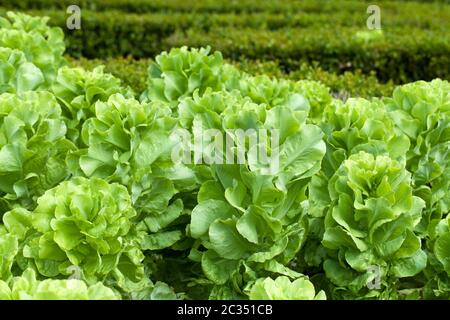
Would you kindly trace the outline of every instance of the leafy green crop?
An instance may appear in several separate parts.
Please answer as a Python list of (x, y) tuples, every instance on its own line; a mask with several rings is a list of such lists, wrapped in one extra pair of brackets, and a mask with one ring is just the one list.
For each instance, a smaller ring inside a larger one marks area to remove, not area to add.
[(290, 281), (288, 277), (282, 276), (274, 280), (270, 278), (260, 279), (257, 280), (251, 290), (250, 295), (250, 299), (255, 300), (323, 300), (326, 298), (324, 292), (320, 291), (316, 296), (314, 287), (312, 283), (306, 279), (300, 278), (292, 282)]
[(56, 280), (48, 279), (41, 281), (37, 280), (35, 273), (32, 269), (27, 269), (22, 276), (13, 278), (9, 287), (5, 282), (0, 280), (0, 299), (3, 300), (115, 300), (119, 298), (112, 290), (105, 286), (100, 282), (94, 285), (88, 287), (82, 280)]
[(65, 66), (63, 30), (47, 26), (47, 19), (11, 13), (0, 19), (0, 299), (404, 299), (450, 299), (450, 83), (442, 80), (413, 82), (397, 88), (391, 97), (380, 99), (350, 98), (344, 101), (332, 97), (328, 88), (319, 82), (273, 78), (264, 75), (252, 76), (224, 62), (220, 52), (211, 53), (209, 48), (175, 48), (158, 56), (149, 67), (146, 91), (135, 93), (100, 66), (91, 71)]
[(427, 203), (427, 210), (420, 227), (420, 231), (426, 234), (427, 225), (433, 225), (450, 211), (450, 83), (438, 79), (428, 83), (421, 81), (405, 85), (396, 89), (392, 98), (386, 98), (386, 108), (397, 127), (409, 137), (411, 145), (406, 155), (407, 159), (407, 169), (413, 173), (413, 185), (417, 192)]
[(1, 47), (0, 50), (0, 71), (2, 79), (2, 86), (0, 90), (0, 93), (8, 92), (11, 93), (16, 93), (38, 89), (44, 82), (44, 76), (41, 70), (32, 63), (28, 62), (23, 52), (15, 49), (5, 48)]
[[(337, 287), (333, 290), (339, 291), (343, 286), (346, 290), (343, 295), (354, 295), (359, 298), (368, 297), (388, 297), (395, 294), (395, 287), (397, 279), (414, 276), (426, 267), (426, 253), (422, 251), (420, 238), (414, 232), (414, 228), (420, 220), (424, 203), (422, 199), (413, 196), (410, 184), (410, 173), (405, 170), (402, 165), (386, 156), (375, 156), (362, 152), (348, 157), (329, 181), (329, 190), (331, 203), (324, 220), (324, 231), (322, 243), (330, 255), (324, 262), (324, 272)], [(366, 271), (375, 265), (382, 280), (379, 288), (374, 292), (367, 288), (368, 278), (371, 274)]]
[(132, 91), (128, 88), (121, 87), (121, 80), (103, 72), (103, 66), (99, 66), (92, 71), (87, 71), (80, 68), (75, 68), (63, 67), (59, 69), (55, 80), (52, 86), (52, 90), (60, 103), (68, 130), (68, 137), (75, 143), (80, 143), (80, 130), (84, 122), (95, 114), (94, 104), (98, 101), (106, 102), (110, 96), (116, 93), (120, 93), (128, 97), (132, 97)]
[(7, 18), (0, 17), (0, 47), (15, 49), (22, 51), (28, 61), (41, 70), (45, 81), (44, 86), (49, 87), (55, 79), (58, 68), (65, 64), (65, 60), (62, 56), (65, 50), (64, 35), (61, 29), (56, 27), (49, 27), (47, 24), (48, 18), (34, 17), (20, 13), (7, 12)]
[(55, 188), (49, 190), (37, 200), (38, 206), (31, 212), (21, 208), (17, 208), (6, 213), (3, 218), (4, 224), (9, 233), (17, 237), (21, 243), (16, 262), (22, 266), (34, 267), (39, 274), (45, 277), (55, 277), (61, 275), (70, 275), (71, 266), (77, 266), (84, 279), (89, 283), (94, 283), (98, 281), (111, 282), (110, 277), (114, 278), (117, 286), (126, 291), (134, 290), (147, 285), (144, 275), (144, 268), (141, 262), (144, 257), (141, 251), (136, 247), (133, 226), (133, 218), (137, 215), (131, 204), (131, 199), (125, 187), (117, 184), (109, 184), (102, 180), (78, 177), (62, 183)]
[(70, 150), (74, 150), (75, 146), (65, 138), (66, 132), (66, 127), (61, 115), (61, 110), (53, 94), (45, 91), (29, 91), (17, 95), (6, 93), (0, 95), (0, 178), (0, 213), (4, 212), (5, 208), (13, 208), (17, 203), (27, 208), (33, 207), (37, 197), (69, 176), (65, 161), (65, 157)]
[(147, 98), (151, 100), (157, 100), (174, 103), (180, 98), (191, 95), (195, 90), (199, 90), (202, 94), (208, 87), (219, 92), (227, 82), (231, 84), (238, 80), (239, 72), (231, 66), (224, 66), (222, 56), (220, 52), (216, 52), (210, 55), (210, 48), (205, 48), (189, 50), (186, 46), (178, 49), (174, 49), (169, 53), (165, 52), (156, 57), (156, 63), (150, 64), (148, 71), (149, 74), (147, 90), (143, 93), (142, 98)]

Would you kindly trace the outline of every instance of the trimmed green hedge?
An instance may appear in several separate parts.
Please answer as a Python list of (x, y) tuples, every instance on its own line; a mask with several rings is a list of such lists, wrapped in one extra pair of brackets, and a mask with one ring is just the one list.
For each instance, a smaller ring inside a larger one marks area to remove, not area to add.
[(235, 60), (243, 58), (282, 61), (282, 66), (286, 72), (294, 70), (304, 63), (318, 62), (324, 69), (338, 73), (360, 69), (365, 73), (374, 71), (382, 82), (392, 79), (398, 83), (421, 79), (428, 80), (438, 77), (449, 79), (450, 73), (450, 36), (444, 32), (431, 33), (418, 29), (401, 29), (394, 32), (387, 31), (385, 37), (365, 43), (354, 37), (358, 29), (346, 28), (338, 28), (328, 31), (309, 28), (272, 31), (248, 29), (220, 28), (205, 32), (193, 29), (186, 31), (178, 31), (162, 39), (159, 34), (152, 32), (152, 25), (142, 24), (138, 19), (134, 22), (121, 20), (119, 15), (115, 21), (112, 16), (108, 23), (101, 24), (98, 20), (84, 20), (82, 30), (67, 31), (68, 53), (77, 57), (83, 56), (88, 58), (117, 56), (152, 57), (164, 50), (185, 45), (193, 47), (210, 46), (214, 49), (219, 50), (228, 58)]
[[(285, 78), (293, 80), (301, 80), (305, 79), (319, 81), (328, 86), (336, 97), (360, 96), (367, 98), (375, 96), (390, 96), (395, 86), (391, 81), (385, 84), (379, 82), (374, 74), (366, 75), (362, 74), (361, 71), (351, 72), (346, 72), (341, 75), (333, 73), (327, 72), (316, 65), (303, 65), (296, 70), (288, 74), (284, 73), (277, 62), (271, 61), (257, 61), (243, 60), (238, 62), (228, 61), (229, 62), (235, 64), (239, 69), (254, 75), (259, 74), (264, 74), (272, 77)], [(111, 73), (115, 76), (123, 80), (125, 84), (130, 86), (137, 93), (144, 91), (146, 87), (147, 70), (148, 66), (152, 61), (151, 59), (141, 59), (137, 60), (128, 58), (88, 59), (84, 58), (78, 59), (67, 57), (71, 66), (80, 66), (90, 70), (101, 64), (105, 65), (105, 71)]]
[[(337, 1), (321, 0), (235, 0), (125, 0), (13, 0), (0, 0), (0, 6), (7, 8), (24, 10), (29, 9), (65, 9), (70, 5), (76, 4), (84, 9), (100, 11), (115, 9), (126, 12), (134, 12), (138, 13), (162, 11), (179, 12), (206, 12), (210, 13), (215, 12), (219, 13), (228, 12), (310, 12), (325, 12), (350, 11), (357, 10), (364, 14), (368, 5), (375, 3), (369, 0), (364, 1), (360, 0), (341, 0)], [(387, 0), (378, 0), (377, 4), (388, 10), (402, 6), (401, 10), (406, 10), (410, 6), (416, 7), (418, 13), (422, 12), (426, 5), (433, 3), (433, 5), (439, 5), (443, 3), (449, 3), (448, 0), (433, 1)]]
[(221, 51), (225, 57), (235, 60), (244, 57), (249, 59), (278, 60), (282, 63), (284, 70), (288, 72), (294, 70), (304, 63), (317, 62), (326, 70), (340, 73), (360, 69), (365, 73), (375, 72), (380, 80), (384, 82), (392, 79), (397, 83), (418, 80), (430, 80), (437, 77), (449, 79), (450, 75), (450, 34), (446, 32), (438, 32), (432, 33), (417, 29), (407, 29), (387, 30), (385, 36), (370, 40), (366, 43), (356, 36), (358, 29), (346, 28), (337, 28), (329, 31), (310, 29), (294, 29), (274, 31), (258, 31), (247, 29), (240, 30), (221, 28), (204, 34), (194, 30), (186, 32), (179, 32), (164, 40), (161, 47), (165, 49), (184, 45), (195, 47), (210, 45), (213, 49)]
[[(365, 30), (367, 15), (364, 11), (353, 10), (347, 11), (339, 11), (327, 13), (307, 12), (273, 13), (269, 12), (231, 13), (209, 13), (161, 12), (138, 14), (120, 12), (115, 10), (98, 12), (84, 9), (81, 14), (83, 22), (87, 21), (92, 25), (92, 21), (99, 20), (97, 24), (102, 25), (110, 19), (116, 20), (118, 15), (122, 21), (128, 24), (135, 23), (146, 26), (163, 37), (168, 33), (191, 28), (207, 31), (213, 28), (222, 27), (250, 28), (272, 30), (284, 28), (315, 27), (319, 29), (327, 29), (335, 27), (358, 27)], [(435, 6), (428, 6), (427, 10), (421, 11), (414, 7), (408, 6), (406, 10), (382, 10), (382, 27), (386, 28), (397, 27), (407, 27), (434, 30), (448, 30), (450, 26), (450, 5), (447, 11)], [(65, 28), (66, 19), (69, 15), (65, 11), (52, 9), (54, 10), (26, 10), (30, 14), (38, 16), (51, 16), (51, 23)], [(6, 12), (5, 7), (0, 12)]]
[[(366, 74), (373, 72), (384, 82), (392, 79), (397, 83), (421, 79), (428, 80), (438, 77), (449, 79), (450, 71), (450, 10), (444, 10), (444, 4), (424, 4), (382, 1), (382, 20), (385, 36), (365, 42), (364, 36), (356, 36), (357, 32), (365, 29), (366, 3), (359, 1), (334, 1), (322, 5), (324, 13), (314, 11), (319, 5), (317, 1), (305, 0), (299, 4), (295, 1), (277, 2), (262, 2), (261, 8), (292, 6), (295, 2), (305, 11), (294, 13), (207, 13), (201, 10), (195, 13), (172, 12), (168, 13), (158, 9), (157, 13), (131, 14), (115, 11), (96, 12), (82, 9), (82, 29), (72, 31), (65, 29), (67, 15), (64, 11), (31, 11), (36, 15), (46, 14), (51, 18), (50, 24), (63, 27), (66, 34), (68, 53), (74, 57), (101, 58), (127, 56), (138, 58), (152, 57), (164, 50), (185, 45), (196, 47), (209, 45), (223, 52), (224, 56), (233, 60), (248, 59), (278, 60), (285, 73), (296, 70), (303, 64), (320, 63), (323, 69), (336, 73), (360, 70)], [(205, 8), (225, 6), (225, 1), (199, 1), (185, 0), (180, 5)], [(139, 3), (122, 0), (105, 1), (95, 0), (88, 7), (103, 5), (116, 8), (126, 4), (130, 6)], [(142, 2), (149, 6), (174, 6), (179, 0), (167, 1), (151, 0)], [(65, 6), (65, 2), (45, 0), (34, 2), (38, 7), (44, 3)], [(242, 6), (257, 7), (254, 0), (242, 0)], [(28, 1), (18, 1), (9, 5), (27, 5)], [(4, 14), (6, 9), (0, 9), (0, 14)], [(230, 1), (231, 6), (237, 3)]]
[[(223, 53), (225, 57), (238, 60), (243, 58), (269, 60), (279, 60), (285, 72), (298, 69), (301, 64), (317, 62), (326, 70), (339, 73), (361, 69), (366, 74), (374, 71), (381, 81), (385, 82), (391, 79), (398, 83), (421, 79), (428, 80), (438, 77), (449, 79), (450, 71), (450, 36), (444, 24), (438, 25), (448, 15), (447, 28), (450, 23), (450, 11), (426, 13), (437, 20), (427, 25), (431, 18), (420, 20), (423, 26), (417, 27), (415, 18), (411, 13), (408, 18), (405, 13), (399, 13), (399, 23), (395, 24), (395, 13), (390, 17), (386, 12), (385, 36), (365, 42), (364, 38), (355, 35), (366, 27), (350, 27), (345, 25), (358, 25), (358, 14), (343, 12), (336, 14), (297, 14), (283, 20), (284, 15), (268, 14), (170, 14), (124, 14), (116, 11), (100, 12), (93, 12), (85, 10), (82, 14), (82, 29), (72, 31), (65, 29), (68, 53), (76, 57), (101, 58), (131, 55), (136, 58), (153, 57), (164, 50), (185, 45), (196, 47), (209, 45)], [(44, 12), (51, 18), (50, 24), (65, 27), (67, 15), (59, 11)], [(35, 15), (42, 15), (42, 11), (36, 11)], [(394, 24), (389, 26), (388, 20)]]
[(215, 12), (219, 13), (228, 12), (285, 12), (289, 11), (324, 12), (335, 12), (336, 10), (357, 9), (365, 10), (368, 6), (362, 1), (338, 1), (316, 0), (290, 0), (286, 1), (272, 0), (200, 0), (103, 0), (17, 0), (13, 1), (7, 0), (0, 0), (0, 5), (4, 7), (23, 10), (30, 9), (65, 9), (70, 5), (76, 4), (85, 9), (100, 11), (113, 9), (128, 12), (135, 12), (139, 13), (146, 12), (166, 11), (175, 12)]

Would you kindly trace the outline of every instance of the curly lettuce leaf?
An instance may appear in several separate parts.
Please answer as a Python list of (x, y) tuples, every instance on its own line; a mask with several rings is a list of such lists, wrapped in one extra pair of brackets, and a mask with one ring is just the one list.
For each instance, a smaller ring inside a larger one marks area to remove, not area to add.
[(116, 300), (121, 299), (119, 295), (111, 289), (99, 282), (88, 286), (84, 281), (75, 279), (65, 280), (48, 279), (42, 280), (37, 280), (35, 272), (31, 269), (27, 269), (21, 276), (15, 277), (9, 283), (0, 280), (0, 299), (3, 300)]
[(306, 278), (299, 278), (291, 282), (289, 278), (281, 275), (274, 280), (271, 278), (265, 278), (258, 279), (252, 287), (249, 294), (250, 300), (326, 300), (326, 295), (322, 290), (316, 294), (313, 284)]

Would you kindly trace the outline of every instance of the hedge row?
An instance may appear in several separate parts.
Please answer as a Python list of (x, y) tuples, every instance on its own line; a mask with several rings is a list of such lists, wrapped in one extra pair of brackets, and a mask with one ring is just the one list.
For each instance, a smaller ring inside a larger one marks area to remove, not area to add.
[[(255, 75), (260, 74), (264, 74), (271, 77), (286, 78), (293, 80), (300, 80), (305, 79), (319, 81), (328, 86), (336, 97), (344, 98), (350, 96), (358, 96), (367, 98), (377, 96), (390, 96), (395, 86), (391, 81), (384, 84), (379, 82), (374, 74), (366, 75), (362, 74), (359, 70), (355, 72), (346, 72), (340, 75), (326, 71), (316, 65), (302, 65), (297, 69), (288, 74), (284, 73), (279, 64), (274, 61), (257, 61), (243, 60), (241, 61), (227, 61), (237, 66), (241, 70)], [(90, 70), (102, 63), (105, 67), (105, 71), (111, 73), (115, 76), (121, 79), (137, 93), (144, 91), (146, 87), (147, 67), (153, 61), (149, 59), (116, 58), (100, 59), (88, 59), (84, 58), (78, 59), (67, 57), (71, 66), (80, 66)]]
[[(29, 9), (65, 9), (70, 5), (76, 4), (85, 9), (101, 11), (114, 9), (122, 11), (139, 13), (146, 12), (164, 11), (177, 12), (217, 12), (221, 13), (226, 12), (294, 12), (326, 12), (349, 11), (356, 10), (364, 12), (369, 4), (373, 4), (373, 1), (349, 0), (330, 1), (326, 0), (263, 0), (176, 0), (78, 0), (0, 0), (0, 5), (7, 8), (24, 10)], [(406, 10), (411, 7), (417, 8), (416, 12), (422, 12), (431, 3), (436, 6), (449, 2), (448, 0), (434, 1), (394, 1), (378, 0), (377, 3), (384, 9), (388, 10), (399, 8)]]
[[(303, 63), (319, 62), (324, 69), (339, 73), (361, 69), (365, 74), (374, 70), (383, 82), (392, 79), (396, 82), (413, 81), (419, 79), (430, 80), (437, 77), (448, 78), (450, 74), (450, 36), (446, 28), (450, 28), (450, 10), (431, 15), (436, 18), (431, 30), (424, 29), (429, 19), (417, 19), (424, 24), (420, 27), (414, 25), (415, 17), (410, 14), (408, 19), (405, 13), (399, 14), (398, 25), (386, 25), (384, 29), (385, 36), (372, 38), (373, 32), (356, 36), (357, 32), (365, 29), (360, 27), (338, 26), (345, 21), (351, 25), (358, 25), (359, 14), (344, 12), (337, 14), (300, 14), (283, 19), (283, 15), (259, 14), (226, 15), (214, 14), (125, 14), (118, 12), (98, 12), (82, 11), (82, 30), (66, 30), (68, 51), (74, 57), (100, 58), (130, 55), (137, 58), (152, 57), (164, 50), (185, 45), (196, 47), (210, 45), (215, 49), (222, 51), (225, 56), (237, 60), (243, 58), (284, 61), (282, 67), (288, 72), (296, 69)], [(50, 23), (65, 28), (67, 15), (60, 11), (49, 11)], [(439, 23), (445, 15), (449, 15), (447, 22)], [(386, 16), (386, 21), (396, 22), (393, 15), (390, 20)], [(33, 13), (41, 15), (42, 11)], [(367, 35), (369, 43), (365, 44)]]
[[(223, 27), (249, 28), (273, 30), (287, 28), (314, 27), (320, 29), (326, 29), (338, 27), (355, 27), (366, 28), (366, 20), (368, 16), (365, 11), (338, 11), (330, 13), (305, 12), (291, 13), (270, 13), (266, 12), (258, 13), (191, 13), (175, 12), (170, 14), (161, 12), (140, 14), (126, 13), (115, 11), (98, 12), (87, 10), (83, 10), (81, 15), (83, 28), (95, 25), (102, 26), (108, 23), (119, 21), (127, 25), (135, 24), (162, 37), (179, 30), (184, 30), (190, 28), (206, 31), (216, 28)], [(425, 11), (409, 10), (395, 11), (383, 11), (382, 18), (382, 28), (396, 27), (428, 29), (432, 31), (439, 30), (448, 30), (450, 26), (450, 5), (448, 10), (444, 11), (434, 7)], [(26, 12), (38, 16), (50, 16), (52, 24), (64, 27), (69, 14), (60, 10), (32, 10)], [(2, 8), (0, 12), (4, 14), (6, 9)]]
[[(434, 11), (418, 11), (416, 16), (407, 11), (383, 13), (385, 37), (372, 32), (357, 35), (358, 30), (364, 30), (364, 21), (358, 21), (365, 16), (358, 13), (341, 11), (328, 14), (307, 13), (291, 14), (190, 14), (185, 13), (125, 14), (117, 11), (95, 12), (84, 10), (82, 14), (82, 29), (73, 31), (65, 30), (68, 52), (75, 57), (100, 58), (132, 55), (137, 58), (152, 57), (164, 50), (185, 45), (197, 47), (209, 45), (223, 52), (225, 56), (235, 60), (244, 58), (283, 61), (281, 66), (286, 73), (297, 69), (304, 63), (319, 62), (324, 69), (337, 73), (361, 69), (366, 74), (374, 71), (383, 82), (392, 79), (397, 83), (421, 79), (430, 80), (437, 77), (449, 79), (450, 71), (450, 37), (448, 33), (450, 26), (450, 10), (436, 11), (441, 5), (429, 5)], [(51, 24), (65, 28), (67, 13), (60, 11), (44, 11), (51, 19)], [(43, 11), (35, 11), (35, 15), (42, 15)], [(0, 14), (4, 14), (6, 9), (0, 9)], [(304, 6), (310, 1), (306, 0)], [(408, 3), (405, 8), (412, 4)]]
[(138, 23), (129, 24), (125, 21), (99, 25), (99, 19), (91, 22), (85, 20), (83, 29), (67, 32), (68, 52), (74, 56), (92, 58), (117, 56), (152, 57), (164, 50), (185, 45), (193, 47), (210, 46), (214, 49), (221, 51), (225, 57), (237, 60), (243, 58), (269, 60), (279, 60), (283, 62), (282, 66), (286, 72), (297, 69), (302, 63), (319, 62), (324, 69), (338, 73), (360, 69), (365, 73), (375, 71), (380, 80), (384, 82), (392, 79), (396, 82), (407, 82), (419, 79), (430, 80), (437, 77), (449, 79), (450, 73), (450, 34), (443, 32), (430, 33), (419, 29), (401, 29), (393, 32), (387, 31), (385, 36), (371, 38), (376, 33), (370, 33), (366, 40), (367, 33), (356, 37), (358, 29), (348, 28), (339, 28), (324, 30), (309, 28), (272, 31), (248, 29), (219, 28), (204, 32), (197, 30), (178, 31), (162, 39), (157, 35)]

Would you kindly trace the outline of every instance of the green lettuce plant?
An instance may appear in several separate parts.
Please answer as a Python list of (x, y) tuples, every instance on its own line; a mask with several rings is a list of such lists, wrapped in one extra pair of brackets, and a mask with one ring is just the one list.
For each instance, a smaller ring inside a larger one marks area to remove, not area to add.
[(90, 177), (98, 177), (131, 186), (134, 181), (139, 182), (141, 177), (149, 173), (149, 167), (170, 149), (169, 132), (175, 125), (175, 121), (171, 116), (171, 109), (161, 103), (143, 104), (132, 98), (127, 98), (120, 94), (113, 94), (105, 102), (99, 101), (94, 105), (94, 115), (83, 123), (81, 139), (86, 147), (69, 156), (68, 163), (73, 169), (73, 174), (78, 174)]
[(330, 89), (320, 82), (319, 81), (305, 80), (301, 80), (295, 83), (296, 89), (308, 100), (310, 107), (309, 118), (313, 123), (318, 124), (322, 118), (322, 115), (326, 108), (332, 104), (333, 99), (330, 93)]
[[(231, 93), (221, 93), (207, 92), (201, 97), (195, 95), (180, 104), (180, 114), (184, 120), (183, 114), (191, 115), (191, 120), (184, 123), (194, 132), (199, 129), (211, 128), (230, 133), (237, 129), (269, 129), (280, 128), (280, 123), (285, 124), (279, 135), (279, 146), (271, 146), (265, 151), (279, 152), (279, 170), (273, 172), (267, 171), (266, 164), (247, 153), (243, 164), (211, 164), (212, 179), (204, 182), (198, 193), (198, 205), (193, 209), (189, 228), (191, 237), (198, 240), (189, 257), (200, 263), (211, 288), (210, 298), (239, 297), (245, 296), (244, 292), (261, 274), (282, 274), (294, 279), (302, 275), (288, 267), (302, 245), (307, 233), (307, 226), (303, 214), (302, 203), (306, 200), (305, 189), (312, 175), (318, 171), (325, 149), (321, 131), (318, 127), (305, 123), (307, 111), (286, 106), (271, 107), (265, 104), (257, 104), (246, 98), (236, 97)], [(263, 146), (260, 140), (256, 146), (247, 145), (245, 141), (237, 142), (242, 147), (257, 148)]]
[(6, 229), (2, 226), (0, 226), (0, 280), (8, 281), (12, 276), (12, 270), (15, 260), (17, 254), (19, 250), (19, 245), (18, 238), (13, 235), (8, 233)]
[(55, 80), (51, 88), (53, 93), (56, 95), (63, 111), (63, 115), (66, 119), (68, 130), (68, 137), (73, 141), (80, 144), (80, 140), (81, 128), (84, 122), (91, 117), (95, 116), (95, 104), (97, 101), (106, 102), (113, 94), (120, 93), (130, 98), (134, 95), (131, 89), (123, 87), (121, 80), (103, 71), (104, 67), (100, 66), (95, 68), (91, 71), (87, 71), (81, 68), (77, 68), (63, 67), (59, 69)]
[(305, 103), (309, 108), (309, 103), (301, 94), (295, 83), (289, 80), (273, 78), (263, 75), (256, 76), (244, 75), (240, 81), (238, 89), (244, 97), (249, 97), (254, 102), (258, 104), (265, 104), (271, 107), (280, 106), (288, 106), (293, 109), (304, 108)]
[(404, 161), (405, 155), (410, 145), (408, 137), (397, 129), (389, 114), (385, 109), (383, 103), (379, 100), (375, 99), (371, 101), (361, 98), (351, 98), (344, 103), (339, 100), (335, 100), (332, 104), (326, 107), (320, 124), (326, 136), (326, 141), (329, 149), (327, 157), (332, 167), (331, 171), (335, 171), (342, 161), (351, 155), (358, 152), (363, 151), (376, 155), (389, 155), (390, 157), (399, 161)]
[(445, 218), (433, 223), (429, 228), (429, 232), (425, 241), (425, 246), (428, 257), (428, 262), (427, 267), (423, 273), (424, 277), (422, 280), (425, 284), (422, 296), (427, 299), (449, 299), (450, 295), (450, 262), (449, 258), (450, 244), (450, 215), (447, 214)]
[(155, 58), (155, 63), (149, 64), (148, 73), (147, 90), (142, 94), (141, 99), (147, 99), (151, 101), (159, 101), (168, 102), (175, 106), (180, 98), (191, 96), (198, 89), (201, 95), (208, 87), (215, 91), (219, 91), (226, 87), (232, 87), (236, 85), (236, 82), (240, 74), (235, 68), (230, 65), (224, 64), (221, 53), (217, 51), (210, 55), (210, 48), (190, 49), (185, 47), (171, 49), (170, 52), (163, 52)]
[(431, 231), (426, 243), (429, 262), (427, 268), (424, 272), (426, 283), (423, 294), (424, 298), (431, 299), (448, 299), (450, 296), (450, 229), (450, 215), (447, 215), (444, 219), (440, 220)]
[(72, 279), (70, 280), (58, 280), (50, 279), (40, 280), (36, 279), (36, 273), (31, 269), (26, 269), (22, 276), (15, 277), (8, 283), (4, 281), (0, 280), (0, 300), (116, 300), (121, 298), (112, 290), (99, 282), (89, 286), (81, 280)]
[(426, 201), (427, 209), (419, 229), (425, 236), (428, 232), (428, 225), (432, 228), (438, 221), (450, 211), (450, 104), (450, 82), (437, 79), (430, 82), (420, 81), (404, 85), (395, 89), (392, 98), (385, 98), (386, 108), (397, 127), (408, 136), (411, 141), (411, 145), (407, 153), (407, 163), (406, 167), (412, 174), (412, 183), (416, 194)]
[(46, 277), (58, 277), (71, 275), (71, 268), (77, 268), (82, 278), (90, 285), (102, 280), (107, 286), (114, 286), (125, 292), (144, 290), (150, 284), (149, 279), (145, 277), (143, 261), (144, 257), (135, 238), (133, 229), (136, 213), (131, 204), (131, 199), (126, 188), (118, 184), (110, 184), (100, 179), (87, 179), (79, 177), (64, 182), (48, 191), (38, 199), (38, 205), (32, 212), (19, 208), (7, 212), (3, 218), (6, 229), (20, 240), (20, 251), (16, 260), (19, 267), (23, 269), (30, 267), (35, 268), (40, 275)]
[(65, 164), (65, 159), (67, 152), (74, 149), (74, 145), (65, 138), (66, 126), (61, 117), (61, 111), (54, 96), (48, 92), (43, 91), (39, 92), (25, 92), (17, 95), (6, 93), (0, 95), (0, 213), (19, 204), (27, 208), (32, 208), (35, 203), (36, 198), (68, 177), (68, 171)]
[(64, 35), (62, 29), (57, 27), (51, 27), (47, 25), (48, 17), (34, 17), (20, 13), (8, 12), (6, 17), (0, 17), (0, 47), (17, 49), (23, 52), (27, 60), (41, 70), (45, 80), (44, 87), (48, 89), (55, 79), (59, 67), (65, 64), (63, 54), (65, 50)]
[[(175, 185), (178, 176), (173, 166), (170, 156), (171, 147), (170, 132), (176, 124), (176, 120), (171, 116), (171, 109), (166, 105), (160, 102), (148, 103), (141, 103), (132, 98), (126, 98), (120, 94), (114, 94), (105, 102), (99, 101), (94, 105), (96, 115), (85, 121), (82, 130), (82, 139), (87, 148), (81, 149), (69, 155), (67, 160), (73, 174), (89, 177), (97, 177), (113, 182), (119, 182), (128, 187), (132, 195), (133, 202), (140, 212), (151, 210), (157, 211), (166, 208), (169, 201), (175, 193)], [(140, 196), (145, 197), (139, 201)]]
[(408, 137), (397, 129), (381, 101), (375, 100), (370, 101), (362, 98), (350, 98), (345, 103), (339, 100), (335, 100), (325, 107), (319, 124), (324, 132), (327, 150), (320, 172), (313, 177), (309, 189), (309, 214), (312, 222), (315, 226), (315, 231), (309, 239), (307, 246), (311, 246), (311, 252), (307, 253), (307, 264), (320, 265), (320, 254), (317, 254), (316, 249), (320, 248), (320, 241), (324, 214), (331, 202), (328, 190), (329, 180), (347, 158), (362, 151), (375, 155), (386, 155), (404, 164), (406, 157), (406, 153), (410, 145)]
[(44, 82), (43, 72), (32, 63), (28, 62), (23, 52), (15, 49), (5, 48), (0, 47), (0, 93), (18, 93), (26, 91), (31, 91), (39, 89)]
[(264, 278), (258, 279), (252, 287), (249, 296), (251, 300), (326, 300), (326, 295), (322, 290), (316, 294), (313, 284), (306, 278), (299, 278), (291, 282), (289, 278), (281, 275), (274, 280), (271, 278)]
[[(185, 208), (186, 194), (197, 191), (197, 178), (192, 170), (182, 165), (175, 166), (171, 158), (172, 142), (169, 135), (177, 122), (172, 116), (170, 107), (161, 102), (141, 103), (131, 98), (127, 99), (120, 94), (114, 94), (105, 102), (97, 101), (95, 105), (95, 115), (83, 123), (82, 135), (83, 142), (86, 147), (68, 155), (67, 162), (72, 174), (92, 178), (101, 178), (107, 181), (120, 183), (129, 190), (133, 206), (138, 213), (135, 220), (139, 246), (151, 255), (157, 251), (172, 247), (185, 239), (185, 231), (188, 218)], [(177, 196), (184, 191), (185, 197)]]
[[(365, 298), (396, 297), (399, 279), (415, 276), (426, 267), (427, 257), (421, 246), (421, 239), (413, 232), (421, 217), (421, 212), (425, 205), (423, 200), (413, 195), (411, 184), (411, 174), (399, 163), (386, 156), (374, 156), (362, 151), (349, 157), (330, 180), (328, 187), (332, 203), (326, 214), (322, 244), (327, 250), (328, 256), (323, 265), (326, 276), (334, 284), (333, 296), (342, 297)], [(380, 287), (374, 288), (369, 285), (373, 273), (377, 273)]]
[(327, 87), (316, 81), (303, 80), (295, 82), (289, 80), (273, 78), (264, 75), (258, 76), (252, 76), (243, 74), (238, 86), (227, 88), (228, 90), (237, 89), (243, 96), (251, 98), (253, 102), (260, 104), (263, 103), (271, 107), (280, 106), (287, 106), (293, 109), (308, 109), (309, 113), (308, 120), (314, 123), (318, 123), (321, 118), (325, 108), (331, 104), (332, 98)]

